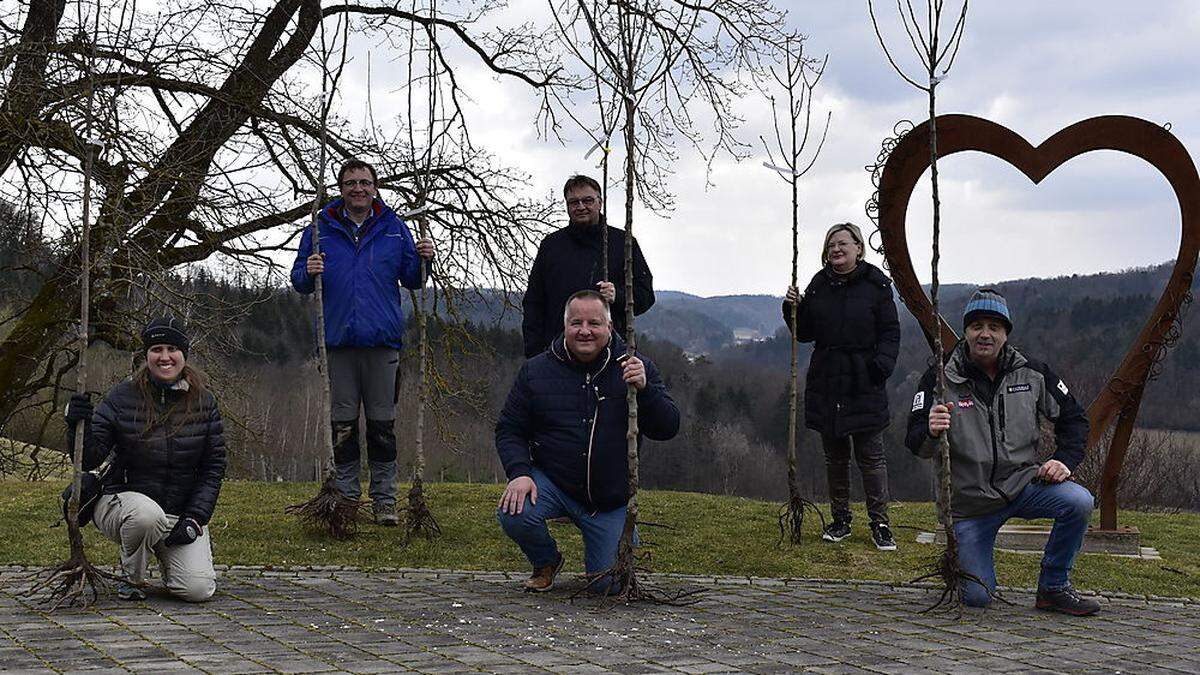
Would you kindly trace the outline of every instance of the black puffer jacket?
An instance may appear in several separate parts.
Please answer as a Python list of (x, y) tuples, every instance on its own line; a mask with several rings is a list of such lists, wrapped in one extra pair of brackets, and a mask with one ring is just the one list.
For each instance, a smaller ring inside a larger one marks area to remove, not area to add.
[[(226, 469), (226, 452), (222, 422), (215, 399), (209, 392), (204, 392), (193, 412), (177, 411), (170, 421), (145, 432), (146, 411), (141, 395), (133, 381), (125, 381), (111, 389), (95, 411), (85, 438), (84, 470), (88, 470), (100, 464), (111, 451), (115, 452), (114, 465), (104, 486), (104, 494), (132, 491), (149, 496), (168, 514), (192, 517), (201, 524), (207, 524), (211, 518)], [(162, 411), (186, 394), (180, 389), (158, 388), (158, 397), (150, 404)]]
[[(602, 232), (599, 226), (569, 225), (545, 237), (540, 246), (530, 272), (527, 289), (523, 298), (523, 337), (526, 358), (531, 358), (543, 352), (555, 336), (562, 332), (565, 303), (572, 294), (584, 289), (597, 290), (596, 284), (605, 278), (602, 267)], [(612, 315), (615, 333), (625, 336), (624, 231), (607, 225), (608, 229), (609, 268), (608, 279), (614, 283), (616, 291)], [(635, 237), (633, 244), (634, 314), (639, 316), (654, 305), (653, 278)]]
[[(627, 387), (614, 357), (626, 351), (623, 342), (614, 334), (609, 345), (593, 363), (583, 364), (571, 359), (560, 336), (547, 351), (525, 362), (511, 388), (495, 430), (496, 447), (509, 480), (530, 475), (533, 465), (544, 471), (557, 487), (588, 508), (607, 511), (624, 505), (628, 499), (626, 426), (628, 422)], [(647, 385), (637, 395), (639, 433), (654, 440), (669, 440), (677, 434), (681, 417), (654, 364), (643, 355), (639, 355), (645, 366)]]
[(791, 306), (783, 302), (783, 317), (798, 342), (816, 342), (807, 373), (805, 396), (806, 427), (822, 433), (842, 437), (854, 433), (880, 431), (888, 425), (889, 414), (885, 383), (894, 370), (899, 348), (900, 329), (890, 280), (879, 268), (862, 261), (847, 275), (839, 275), (827, 266), (815, 275), (805, 291), (798, 308), (797, 327), (791, 327)]

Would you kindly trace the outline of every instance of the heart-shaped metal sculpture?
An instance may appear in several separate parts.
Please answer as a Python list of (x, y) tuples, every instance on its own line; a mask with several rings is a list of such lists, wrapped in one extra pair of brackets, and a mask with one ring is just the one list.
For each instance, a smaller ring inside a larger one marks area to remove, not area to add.
[[(1116, 418), (1117, 426), (1105, 460), (1100, 489), (1102, 529), (1116, 530), (1116, 494), (1119, 477), (1145, 385), (1178, 322), (1180, 309), (1190, 291), (1200, 245), (1200, 175), (1186, 149), (1167, 129), (1146, 120), (1125, 116), (1104, 116), (1084, 120), (1059, 131), (1036, 148), (1007, 128), (985, 119), (966, 115), (946, 115), (937, 117), (937, 145), (939, 158), (963, 151), (979, 151), (998, 157), (1020, 170), (1035, 184), (1069, 159), (1094, 150), (1116, 150), (1139, 157), (1157, 169), (1168, 180), (1178, 200), (1182, 225), (1180, 248), (1168, 285), (1134, 342), (1099, 395), (1088, 408), (1091, 429), (1087, 443), (1088, 451), (1093, 453)], [(879, 180), (878, 220), (885, 257), (901, 299), (920, 323), (932, 346), (933, 330), (940, 330), (947, 353), (958, 342), (958, 335), (942, 317), (932, 317), (932, 305), (918, 281), (909, 253), (906, 232), (907, 207), (914, 187), (930, 164), (929, 129), (927, 121), (899, 139), (889, 155)]]

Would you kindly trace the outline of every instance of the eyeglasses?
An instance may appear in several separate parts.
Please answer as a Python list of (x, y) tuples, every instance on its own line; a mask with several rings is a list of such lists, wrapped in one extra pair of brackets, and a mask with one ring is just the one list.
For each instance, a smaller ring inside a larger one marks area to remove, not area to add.
[(349, 180), (345, 180), (341, 182), (341, 187), (348, 189), (354, 188), (356, 186), (366, 188), (372, 187), (375, 182), (371, 179), (359, 179), (355, 180), (351, 179)]
[(573, 208), (580, 205), (588, 207), (592, 206), (597, 202), (597, 198), (590, 196), (586, 197), (566, 200), (566, 203), (569, 208)]

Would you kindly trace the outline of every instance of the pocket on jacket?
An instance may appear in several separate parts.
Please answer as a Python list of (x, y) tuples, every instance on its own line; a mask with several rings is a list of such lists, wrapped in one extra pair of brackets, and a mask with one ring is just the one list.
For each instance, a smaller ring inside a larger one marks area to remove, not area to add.
[(849, 356), (851, 367), (853, 392), (867, 392), (874, 388), (874, 383), (870, 375), (865, 353), (863, 352), (851, 352)]

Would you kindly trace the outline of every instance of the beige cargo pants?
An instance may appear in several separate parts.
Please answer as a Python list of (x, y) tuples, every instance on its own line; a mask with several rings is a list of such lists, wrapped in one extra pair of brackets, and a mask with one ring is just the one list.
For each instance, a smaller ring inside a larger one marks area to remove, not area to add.
[(153, 499), (136, 492), (122, 492), (114, 495), (102, 495), (98, 502), (93, 520), (98, 529), (107, 537), (120, 545), (121, 566), (125, 577), (135, 585), (143, 584), (152, 553), (157, 558), (165, 586), (172, 595), (189, 602), (200, 602), (212, 597), (216, 588), (216, 577), (213, 565), (211, 542), (207, 527), (202, 528), (201, 535), (191, 544), (168, 547), (162, 543), (178, 520), (178, 516), (165, 513)]

